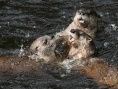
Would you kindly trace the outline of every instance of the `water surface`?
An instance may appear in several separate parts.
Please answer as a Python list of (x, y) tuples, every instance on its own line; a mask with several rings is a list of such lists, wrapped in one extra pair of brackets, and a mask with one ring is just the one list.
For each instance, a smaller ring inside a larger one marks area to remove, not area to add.
[[(34, 40), (38, 37), (46, 34), (49, 35), (54, 34), (57, 32), (64, 30), (71, 22), (77, 8), (86, 7), (88, 7), (94, 9), (101, 17), (99, 20), (98, 30), (97, 37), (95, 42), (97, 49), (98, 53), (98, 57), (104, 58), (104, 60), (117, 67), (118, 67), (118, 14), (118, 1), (116, 0), (0, 0), (0, 54), (1, 56), (6, 55), (18, 55), (22, 45), (24, 49), (27, 49), (33, 41)], [(61, 75), (66, 73), (61, 70), (55, 73), (55, 71), (53, 67), (47, 67), (49, 68), (41, 73), (26, 74), (28, 73), (22, 73), (17, 75), (11, 74), (6, 73), (0, 74), (0, 88), (3, 89), (97, 89), (98, 87), (95, 81), (85, 76), (68, 73), (66, 77), (61, 77)]]

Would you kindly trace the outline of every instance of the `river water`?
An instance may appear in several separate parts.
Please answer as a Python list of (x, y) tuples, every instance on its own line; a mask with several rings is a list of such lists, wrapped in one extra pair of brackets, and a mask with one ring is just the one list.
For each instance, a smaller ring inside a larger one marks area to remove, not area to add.
[[(106, 61), (115, 66), (118, 67), (118, 1), (116, 0), (0, 0), (0, 56), (13, 55), (18, 55), (22, 47), (23, 49), (27, 49), (36, 38), (43, 35), (48, 34), (46, 35), (54, 34), (57, 32), (64, 30), (72, 21), (72, 20), (77, 8), (86, 7), (88, 7), (94, 9), (99, 14), (101, 18), (99, 20), (98, 27), (98, 31), (95, 43), (97, 49), (98, 57), (102, 58)], [(55, 68), (51, 67), (48, 68), (50, 69), (47, 69), (41, 73), (28, 73), (20, 74), (14, 75), (16, 74), (10, 74), (6, 73), (0, 74), (0, 89), (97, 89), (98, 87), (95, 81), (85, 76), (80, 75), (76, 75), (73, 73), (68, 74), (65, 76), (61, 77), (61, 75), (65, 74), (65, 72), (61, 70), (62, 71), (55, 72)]]

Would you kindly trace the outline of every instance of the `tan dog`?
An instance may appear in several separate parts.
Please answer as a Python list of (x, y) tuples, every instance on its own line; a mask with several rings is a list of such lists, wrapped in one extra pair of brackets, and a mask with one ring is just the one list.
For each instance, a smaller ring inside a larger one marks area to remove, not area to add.
[(92, 39), (89, 35), (84, 32), (80, 30), (75, 29), (71, 29), (69, 35), (69, 40), (71, 44), (71, 48), (69, 54), (69, 58), (70, 58), (74, 60), (80, 60), (88, 58), (93, 56), (95, 51), (94, 50), (94, 45), (92, 43)]
[(68, 45), (66, 40), (65, 39), (65, 38), (58, 36), (59, 37), (55, 36), (52, 37), (48, 36), (43, 36), (38, 38), (32, 43), (31, 47), (30, 45), (30, 50), (34, 55), (35, 53), (34, 59), (38, 59), (39, 61), (42, 60), (47, 63), (51, 62), (58, 61), (62, 60), (67, 57), (69, 50), (69, 45)]
[(72, 23), (63, 31), (60, 33), (63, 35), (68, 35), (68, 31), (69, 33), (71, 29), (79, 29), (83, 31), (87, 34), (93, 39), (95, 38), (97, 29), (97, 21), (99, 16), (98, 15), (95, 11), (90, 9), (84, 8), (83, 8), (79, 10), (78, 9)]

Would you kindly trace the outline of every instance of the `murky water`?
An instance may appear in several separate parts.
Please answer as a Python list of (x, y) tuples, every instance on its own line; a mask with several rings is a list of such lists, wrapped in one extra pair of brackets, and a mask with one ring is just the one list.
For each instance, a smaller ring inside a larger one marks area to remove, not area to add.
[[(98, 56), (104, 58), (104, 60), (117, 67), (118, 67), (118, 1), (116, 0), (0, 0), (0, 55), (15, 55), (19, 54), (19, 52), (22, 46), (23, 46), (23, 48), (27, 49), (33, 41), (33, 40), (42, 35), (47, 34), (47, 35), (54, 34), (66, 28), (71, 22), (75, 12), (77, 8), (86, 7), (92, 8), (98, 12), (99, 15), (100, 13), (101, 18), (99, 19), (99, 23), (97, 37), (95, 43), (97, 48), (98, 54)], [(0, 88), (3, 89), (98, 89), (97, 85), (94, 80), (91, 79), (81, 75), (74, 73), (66, 74), (65, 71), (60, 70), (56, 71), (55, 72), (56, 69), (48, 66), (48, 69), (47, 69), (40, 73), (23, 73), (15, 75), (16, 74), (10, 74), (6, 73), (0, 74)]]

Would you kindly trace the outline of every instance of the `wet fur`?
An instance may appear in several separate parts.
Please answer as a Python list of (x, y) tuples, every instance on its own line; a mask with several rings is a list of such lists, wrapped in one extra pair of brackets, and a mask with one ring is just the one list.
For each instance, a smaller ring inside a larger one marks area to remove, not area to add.
[(0, 72), (9, 72), (13, 73), (28, 72), (33, 72), (37, 70), (40, 70), (43, 64), (44, 63), (33, 61), (35, 60), (31, 60), (27, 57), (23, 57), (13, 56), (2, 56), (4, 57), (0, 57)]
[(70, 31), (69, 35), (72, 37), (73, 41), (73, 43), (71, 43), (71, 48), (69, 54), (69, 58), (73, 60), (80, 60), (88, 58), (93, 56), (95, 51), (94, 48), (94, 46), (92, 42), (92, 38), (91, 38), (84, 32), (80, 30), (74, 29), (72, 29), (76, 31), (77, 32), (73, 33)]
[(98, 58), (96, 58), (92, 55), (94, 55), (94, 48), (92, 44), (91, 45), (92, 39), (89, 35), (82, 31), (81, 30), (71, 29), (70, 33), (69, 33), (71, 45), (71, 48), (69, 54), (69, 58), (74, 61), (72, 61), (72, 66), (73, 66), (72, 70), (77, 70), (75, 71), (79, 70), (80, 72), (80, 70), (85, 72), (85, 76), (86, 75), (94, 79), (95, 79), (95, 80), (98, 84), (99, 85), (105, 85), (109, 87), (111, 89), (117, 89), (118, 87), (118, 72), (117, 68), (113, 67), (115, 66), (109, 65), (107, 63), (102, 60)]
[(30, 49), (30, 51), (34, 56), (32, 57), (35, 57), (31, 59), (36, 59), (38, 61), (42, 60), (46, 63), (53, 62), (51, 61), (56, 61), (56, 57), (55, 56), (54, 51), (56, 44), (57, 43), (54, 43), (50, 36), (46, 36), (48, 35), (44, 36), (43, 36), (36, 39), (31, 45), (29, 51)]
[[(78, 71), (76, 70), (83, 71), (85, 75), (92, 78), (97, 82), (99, 86), (105, 85), (107, 88), (104, 89), (117, 89), (118, 87), (118, 69), (117, 69), (113, 66), (108, 64), (102, 60), (98, 58), (88, 58), (87, 60), (89, 61), (84, 61), (84, 64), (86, 65), (81, 66), (81, 64), (78, 64), (78, 61), (76, 61), (72, 64), (75, 66), (71, 69)], [(99, 89), (103, 89), (105, 88), (101, 88)]]
[[(78, 29), (83, 31), (89, 35), (94, 39), (96, 35), (97, 29), (97, 21), (99, 17), (99, 15), (93, 10), (85, 8), (81, 8), (83, 9), (77, 10), (77, 11), (72, 22), (65, 30), (60, 33), (63, 35), (68, 35), (68, 32), (72, 29)], [(80, 23), (80, 22), (82, 18), (84, 22), (85, 20), (85, 23)]]
[(61, 61), (65, 59), (66, 58), (67, 58), (69, 50), (69, 46), (68, 43), (65, 42), (68, 42), (64, 40), (67, 38), (57, 37), (57, 36), (53, 38), (50, 36), (46, 36), (48, 35), (44, 36), (43, 36), (36, 39), (31, 45), (29, 51), (30, 54), (29, 55), (28, 53), (29, 57), (25, 57), (11, 56), (6, 56), (0, 57), (0, 72), (9, 72), (13, 73), (28, 72), (32, 72), (40, 70), (43, 66), (45, 64), (49, 64)]
[[(66, 39), (65, 41), (66, 37), (63, 37), (56, 35), (53, 37), (53, 39), (49, 36), (43, 36), (38, 38), (34, 41), (30, 47), (30, 51), (34, 56), (35, 54), (35, 59), (40, 60), (38, 61), (42, 60), (46, 63), (50, 63), (58, 61), (61, 61), (65, 59), (63, 58), (67, 58), (69, 50), (69, 45), (67, 41)], [(43, 43), (46, 39), (48, 42), (48, 43), (44, 45)]]
[[(88, 51), (92, 50), (91, 43), (91, 41), (88, 36), (84, 34), (84, 35), (79, 36), (75, 36), (75, 37), (79, 38), (75, 40), (75, 44), (71, 44), (66, 48), (64, 49), (67, 50), (64, 54), (65, 55), (67, 55), (63, 57), (67, 58), (68, 50), (69, 52), (70, 50), (69, 55), (71, 59), (75, 59), (74, 63), (72, 63), (73, 65), (73, 70), (80, 70), (85, 71), (85, 75), (86, 75), (96, 80), (97, 83), (98, 81), (98, 84), (103, 84), (107, 85), (111, 87), (111, 89), (117, 89), (118, 87), (118, 71), (115, 67), (111, 66), (110, 66), (105, 62), (97, 58), (93, 58), (91, 57), (94, 52), (95, 51), (91, 52)], [(50, 41), (51, 40), (51, 38), (47, 36), (46, 38), (45, 36), (40, 38), (39, 38), (35, 41), (33, 43), (30, 48), (30, 51), (37, 54), (38, 56), (39, 54), (42, 55), (38, 58), (40, 59), (40, 57), (44, 59), (44, 61), (48, 62), (53, 60), (53, 56), (55, 61), (56, 58), (56, 60), (60, 58), (56, 56), (54, 49), (55, 51), (55, 47), (52, 46), (59, 44), (58, 45), (58, 46), (62, 45), (58, 43), (63, 43), (64, 39), (65, 40), (67, 45), (68, 45), (68, 37), (66, 40), (63, 36), (60, 38), (58, 38), (63, 40), (61, 41), (54, 41), (54, 40)], [(0, 57), (0, 71), (4, 72), (9, 71), (14, 72), (29, 71), (33, 71), (38, 69), (39, 67), (40, 69), (41, 64), (33, 60), (30, 60), (26, 58), (11, 57), (7, 56), (9, 57)], [(62, 35), (70, 33), (70, 30), (78, 28), (87, 34), (93, 39), (94, 39), (96, 30), (97, 30), (97, 18), (95, 13), (95, 18), (91, 17), (91, 21), (93, 18), (93, 22), (89, 24), (87, 28), (84, 27), (78, 24), (76, 20), (78, 18), (77, 16), (78, 12), (77, 12), (73, 22), (70, 24), (68, 28), (64, 31)], [(80, 63), (77, 62), (82, 60), (79, 59), (84, 59), (86, 60), (83, 60), (84, 64), (84, 65), (81, 66)], [(50, 43), (46, 45), (45, 42), (45, 38), (49, 40), (51, 43)], [(81, 56), (77, 55), (79, 54), (83, 55)], [(71, 47), (71, 49), (68, 48)], [(77, 31), (79, 31), (78, 29)], [(64, 47), (66, 47), (65, 45)]]

